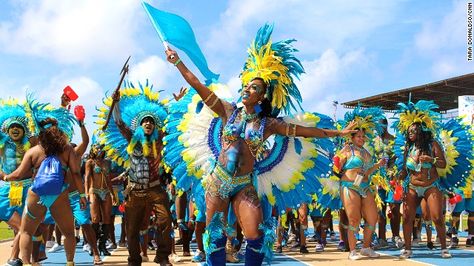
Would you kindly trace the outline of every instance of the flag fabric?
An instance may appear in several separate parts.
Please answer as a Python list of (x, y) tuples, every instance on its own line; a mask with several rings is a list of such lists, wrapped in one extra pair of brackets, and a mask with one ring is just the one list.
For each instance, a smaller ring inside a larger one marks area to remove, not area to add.
[(207, 81), (218, 80), (219, 75), (212, 72), (209, 68), (206, 60), (196, 40), (193, 30), (187, 21), (183, 18), (177, 15), (159, 10), (153, 7), (146, 2), (142, 2), (143, 5), (148, 14), (151, 21), (163, 42), (167, 42), (185, 52), (203, 75)]

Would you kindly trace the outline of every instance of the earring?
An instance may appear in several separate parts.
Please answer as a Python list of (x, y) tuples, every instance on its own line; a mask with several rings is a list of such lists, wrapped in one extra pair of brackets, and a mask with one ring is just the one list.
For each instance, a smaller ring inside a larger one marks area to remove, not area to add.
[(254, 106), (254, 109), (257, 114), (259, 114), (262, 110), (261, 105), (261, 101), (259, 101), (257, 105)]

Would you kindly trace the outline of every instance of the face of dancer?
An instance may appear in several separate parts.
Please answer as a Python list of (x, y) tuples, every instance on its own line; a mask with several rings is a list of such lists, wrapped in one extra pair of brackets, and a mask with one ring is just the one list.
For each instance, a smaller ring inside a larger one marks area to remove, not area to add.
[(71, 100), (66, 94), (62, 94), (61, 99), (61, 106), (65, 107), (68, 106), (71, 101)]
[(357, 147), (362, 148), (365, 143), (365, 134), (363, 130), (358, 130), (352, 137), (352, 143), (357, 146)]
[(412, 124), (408, 129), (408, 137), (411, 142), (412, 142), (416, 141), (417, 137), (418, 134), (420, 129), (418, 125), (416, 124)]
[(155, 129), (155, 122), (153, 118), (149, 117), (146, 117), (142, 120), (141, 125), (144, 131), (145, 135), (150, 135), (152, 134), (154, 129)]
[(263, 100), (265, 93), (266, 84), (261, 80), (259, 79), (254, 79), (248, 84), (243, 89), (241, 93), (242, 97), (242, 103), (247, 106), (252, 106), (258, 104), (258, 102)]
[(20, 141), (24, 136), (24, 130), (22, 126), (18, 124), (12, 124), (8, 129), (8, 134), (13, 141)]

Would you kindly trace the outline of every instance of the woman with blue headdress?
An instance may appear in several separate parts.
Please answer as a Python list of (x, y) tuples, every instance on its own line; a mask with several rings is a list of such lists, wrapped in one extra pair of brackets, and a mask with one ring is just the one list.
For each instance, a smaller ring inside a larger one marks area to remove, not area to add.
[(386, 163), (385, 158), (380, 159), (378, 162), (374, 163), (373, 157), (364, 146), (367, 139), (371, 140), (382, 131), (379, 121), (383, 116), (381, 109), (376, 107), (362, 109), (364, 108), (357, 107), (354, 111), (346, 113), (344, 121), (346, 124), (352, 121), (356, 124), (354, 127), (358, 132), (352, 133), (350, 138), (343, 148), (338, 152), (334, 158), (336, 172), (341, 173), (340, 190), (340, 196), (346, 213), (349, 220), (348, 231), (348, 239), (350, 252), (349, 259), (354, 260), (361, 259), (357, 253), (355, 233), (359, 232), (359, 224), (362, 217), (364, 218), (364, 240), (363, 247), (360, 251), (360, 255), (371, 257), (380, 257), (370, 246), (373, 233), (378, 219), (378, 215), (374, 193), (370, 185), (371, 175)]
[[(0, 124), (1, 128), (0, 137), (0, 176), (12, 173), (20, 164), (26, 151), (32, 146), (29, 139), (31, 135), (28, 124), (29, 124), (26, 112), (26, 106), (15, 99), (0, 100)], [(27, 178), (16, 181), (7, 182), (0, 189), (0, 221), (4, 221), (11, 227), (18, 232), (20, 228), (20, 224), (27, 192), (32, 183), (31, 177), (32, 173), (29, 173)], [(19, 234), (17, 234), (14, 241), (11, 256), (7, 263), (11, 265), (17, 265), (21, 262), (19, 259)]]
[[(247, 242), (245, 258), (245, 265), (261, 265), (265, 254), (272, 246), (275, 239), (263, 238), (275, 233), (264, 234), (261, 226), (264, 216), (260, 199), (254, 184), (264, 185), (256, 177), (256, 162), (262, 159), (265, 149), (265, 142), (272, 134), (291, 137), (331, 137), (352, 133), (351, 126), (341, 131), (321, 129), (314, 127), (307, 127), (286, 122), (275, 117), (281, 112), (290, 113), (291, 109), (297, 109), (292, 99), (296, 99), (298, 106), (302, 98), (293, 79), (303, 72), (302, 64), (292, 55), (295, 50), (291, 45), (293, 39), (274, 43), (270, 39), (273, 27), (267, 24), (258, 31), (257, 36), (249, 50), (249, 57), (241, 74), (242, 86), (240, 91), (242, 99), (240, 106), (228, 102), (219, 97), (196, 77), (184, 64), (175, 51), (170, 49), (166, 51), (168, 61), (176, 66), (184, 78), (197, 92), (202, 100), (222, 121), (222, 147), (206, 181), (206, 221), (207, 227), (205, 239), (207, 261), (208, 265), (224, 265), (226, 236), (224, 234), (224, 217), (231, 202), (239, 223), (245, 233)], [(267, 184), (268, 188), (267, 196), (274, 201), (283, 199), (274, 197), (271, 184)], [(294, 185), (298, 184), (303, 176), (300, 172)], [(304, 202), (295, 194), (298, 203)], [(292, 185), (290, 181), (288, 191)]]
[(76, 241), (74, 234), (74, 222), (67, 191), (67, 187), (63, 177), (69, 168), (72, 174), (80, 195), (81, 208), (86, 208), (86, 202), (84, 189), (80, 175), (80, 168), (77, 157), (73, 148), (69, 143), (69, 137), (72, 132), (72, 123), (74, 119), (65, 108), (55, 109), (46, 104), (42, 104), (29, 99), (28, 104), (28, 115), (31, 119), (31, 131), (36, 133), (39, 128), (38, 139), (40, 144), (27, 151), (19, 167), (13, 172), (4, 176), (3, 179), (7, 181), (18, 180), (31, 174), (32, 168), (35, 173), (33, 183), (28, 192), (24, 214), (22, 218), (20, 233), (20, 247), (22, 251), (21, 258), (25, 265), (31, 265), (32, 245), (32, 237), (39, 225), (43, 220), (48, 208), (65, 237), (66, 265), (73, 266)]
[(398, 117), (393, 126), (398, 130), (395, 142), (395, 152), (397, 155), (397, 164), (399, 171), (398, 179), (404, 180), (407, 185), (406, 192), (404, 197), (403, 224), (403, 231), (405, 246), (401, 253), (400, 258), (407, 259), (412, 256), (411, 243), (411, 239), (416, 210), (422, 198), (426, 199), (431, 215), (431, 219), (435, 224), (437, 232), (441, 245), (441, 256), (444, 258), (452, 258), (446, 246), (446, 231), (443, 213), (443, 202), (444, 198), (440, 190), (440, 181), (437, 169), (442, 169), (446, 168), (446, 162), (445, 153), (437, 139), (440, 126), (440, 114), (434, 110), (439, 107), (432, 101), (419, 100), (416, 104), (410, 101), (408, 104), (399, 103)]

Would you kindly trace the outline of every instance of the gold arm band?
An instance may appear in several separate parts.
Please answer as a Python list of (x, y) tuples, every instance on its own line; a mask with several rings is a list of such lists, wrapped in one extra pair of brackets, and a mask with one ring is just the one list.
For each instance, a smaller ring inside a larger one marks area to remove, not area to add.
[(203, 102), (204, 102), (206, 105), (212, 96), (213, 95), (215, 94), (211, 91), (210, 93)]
[(211, 105), (207, 107), (209, 107), (211, 109), (216, 105), (219, 100), (219, 99), (216, 95), (215, 99)]
[(285, 136), (289, 137), (289, 130), (290, 124), (288, 124), (287, 123), (286, 128)]
[(293, 128), (293, 131), (291, 136), (294, 137), (296, 137), (296, 125), (294, 124), (292, 124)]

